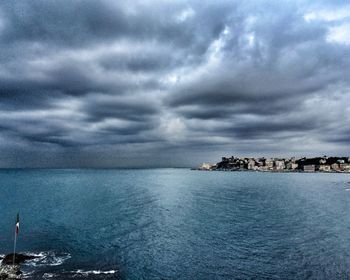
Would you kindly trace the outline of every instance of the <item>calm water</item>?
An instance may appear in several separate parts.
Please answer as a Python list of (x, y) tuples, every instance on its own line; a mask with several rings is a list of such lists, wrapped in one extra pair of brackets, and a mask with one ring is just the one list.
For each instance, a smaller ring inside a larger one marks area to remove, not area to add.
[(0, 255), (12, 251), (15, 214), (19, 209), (21, 217), (21, 226), (18, 244), (19, 251), (35, 253), (39, 256), (37, 260), (24, 266), (23, 269), (29, 279), (70, 279), (164, 279), (350, 279), (350, 174), (285, 174), (238, 172), (202, 172), (183, 169), (155, 169), (147, 170), (0, 170)]

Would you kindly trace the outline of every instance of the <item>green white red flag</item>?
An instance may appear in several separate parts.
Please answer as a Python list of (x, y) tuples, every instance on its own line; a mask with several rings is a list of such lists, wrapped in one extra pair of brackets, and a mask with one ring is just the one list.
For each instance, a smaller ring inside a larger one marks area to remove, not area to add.
[(16, 234), (18, 237), (19, 231), (19, 213), (17, 213), (16, 224)]

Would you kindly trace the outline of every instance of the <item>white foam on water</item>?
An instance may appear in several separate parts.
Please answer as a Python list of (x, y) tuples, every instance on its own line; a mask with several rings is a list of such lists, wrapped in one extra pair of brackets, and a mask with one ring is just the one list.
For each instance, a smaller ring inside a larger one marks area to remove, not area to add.
[(26, 265), (35, 267), (40, 266), (57, 266), (61, 265), (67, 260), (71, 258), (71, 255), (67, 253), (59, 254), (56, 253), (52, 251), (47, 251), (49, 252), (44, 252), (34, 253), (28, 252), (25, 254), (31, 255), (36, 257), (35, 259), (28, 261), (27, 260), (24, 264)]
[(44, 273), (42, 277), (43, 279), (47, 279), (52, 278), (57, 276), (57, 274), (51, 273)]
[(94, 270), (86, 271), (78, 269), (79, 270), (73, 271), (70, 273), (75, 273), (77, 275), (83, 275), (85, 276), (93, 274), (94, 275), (98, 275), (102, 274), (106, 275), (109, 274), (113, 274), (117, 273), (117, 270), (110, 270), (106, 271), (98, 270)]
[(47, 252), (41, 252), (37, 253), (29, 252), (23, 252), (23, 254), (32, 256), (37, 257), (43, 257), (45, 256)]
[(35, 271), (30, 271), (28, 272), (27, 270), (26, 272), (22, 272), (21, 279), (24, 278), (22, 279), (30, 278), (31, 278), (31, 277), (34, 272)]
[(345, 189), (345, 191), (350, 191), (350, 188), (346, 188), (348, 189)]

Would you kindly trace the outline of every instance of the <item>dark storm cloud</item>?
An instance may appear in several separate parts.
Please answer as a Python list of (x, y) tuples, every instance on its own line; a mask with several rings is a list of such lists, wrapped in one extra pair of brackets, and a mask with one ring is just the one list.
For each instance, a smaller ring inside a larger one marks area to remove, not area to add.
[(117, 99), (112, 96), (104, 96), (102, 99), (99, 95), (95, 94), (87, 97), (83, 106), (82, 110), (87, 113), (87, 119), (96, 121), (101, 120), (108, 118), (115, 118), (128, 120), (135, 121), (140, 121), (154, 117), (160, 112), (159, 108), (160, 104), (155, 101), (150, 103), (148, 100), (143, 100), (136, 98), (119, 98)]
[[(35, 1), (31, 3), (20, 2), (12, 3), (8, 2), (2, 5), (3, 24), (7, 27), (3, 32), (2, 36), (5, 42), (34, 42), (38, 41), (66, 46), (78, 47), (82, 44), (94, 44), (103, 41), (108, 43), (116, 39), (135, 39), (139, 41), (152, 39), (169, 42), (180, 46), (193, 48), (195, 44), (202, 44), (209, 41), (218, 34), (223, 26), (225, 18), (231, 11), (233, 4), (223, 2), (218, 4), (212, 3), (189, 3), (181, 2), (165, 3), (161, 1), (155, 1), (151, 3), (136, 0), (132, 3), (108, 1), (64, 1), (59, 3), (55, 1)], [(185, 9), (194, 5), (200, 10), (201, 14), (198, 22), (190, 26), (184, 21), (173, 19)], [(200, 29), (206, 31), (198, 36), (193, 36), (193, 31), (199, 31)]]
[[(19, 166), (17, 158), (25, 158), (26, 166), (36, 166), (37, 154), (47, 159), (46, 166), (155, 166), (152, 161), (159, 162), (159, 166), (195, 164), (199, 160), (214, 160), (223, 153), (283, 153), (303, 152), (316, 153), (348, 153), (350, 98), (350, 36), (349, 32), (350, 6), (346, 1), (266, 1), (151, 1), (118, 2), (114, 1), (8, 1), (0, 4), (0, 150), (7, 157), (3, 165)], [(40, 165), (45, 166), (45, 160), (40, 160)]]
[(64, 1), (59, 3), (55, 1), (35, 1), (31, 3), (20, 2), (12, 3), (7, 2), (2, 7), (3, 14), (5, 15), (5, 22), (8, 26), (3, 34), (4, 39), (8, 41), (40, 41), (60, 43), (64, 46), (68, 44), (79, 45), (82, 43), (91, 43), (91, 38), (94, 37), (94, 41), (101, 39), (111, 39), (117, 36), (121, 36), (132, 28), (132, 24), (128, 24), (127, 16), (114, 4), (109, 5), (103, 1)]

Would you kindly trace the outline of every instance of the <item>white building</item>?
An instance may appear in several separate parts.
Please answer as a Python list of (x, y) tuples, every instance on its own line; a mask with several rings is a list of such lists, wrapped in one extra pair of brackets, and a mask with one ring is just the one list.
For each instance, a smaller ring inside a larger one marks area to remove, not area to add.
[(286, 164), (286, 169), (293, 170), (297, 169), (298, 168), (298, 164), (294, 162), (290, 162)]
[(331, 171), (331, 166), (329, 165), (320, 165), (318, 169), (319, 169), (319, 171), (327, 172)]
[(204, 163), (198, 168), (201, 170), (211, 170), (211, 168), (215, 165), (213, 165), (209, 163)]
[(276, 171), (277, 170), (283, 170), (285, 167), (285, 165), (284, 161), (280, 160), (276, 160), (274, 163)]
[(304, 171), (307, 172), (315, 172), (315, 165), (304, 165), (303, 168)]
[(249, 160), (248, 163), (247, 168), (250, 170), (254, 170), (255, 168), (255, 161), (253, 160)]

